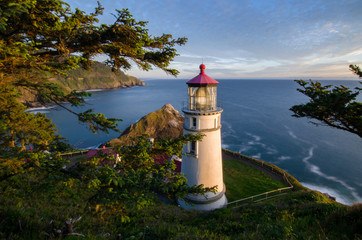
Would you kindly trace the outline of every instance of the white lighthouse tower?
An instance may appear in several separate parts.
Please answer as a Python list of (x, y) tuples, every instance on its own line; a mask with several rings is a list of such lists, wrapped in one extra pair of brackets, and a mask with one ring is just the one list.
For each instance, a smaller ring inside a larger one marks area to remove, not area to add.
[(200, 134), (204, 135), (201, 141), (191, 142), (185, 145), (183, 151), (186, 156), (183, 157), (181, 171), (187, 179), (188, 186), (198, 185), (202, 184), (206, 187), (210, 187), (217, 186), (217, 193), (208, 192), (206, 195), (187, 195), (186, 198), (193, 203), (193, 205), (187, 204), (180, 199), (179, 204), (186, 209), (211, 210), (224, 207), (228, 202), (224, 194), (226, 190), (223, 180), (222, 153), (221, 150), (221, 126), (220, 122), (221, 114), (223, 110), (217, 106), (217, 86), (218, 82), (205, 74), (205, 64), (200, 64), (200, 74), (187, 82), (188, 88), (188, 98), (187, 105), (182, 110), (185, 117), (184, 128), (184, 134)]

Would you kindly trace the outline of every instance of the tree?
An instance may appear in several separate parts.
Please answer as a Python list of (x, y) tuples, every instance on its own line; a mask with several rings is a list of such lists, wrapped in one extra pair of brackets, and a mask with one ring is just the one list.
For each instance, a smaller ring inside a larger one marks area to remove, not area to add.
[[(330, 85), (322, 86), (321, 83), (312, 81), (308, 82), (301, 80), (295, 80), (302, 88), (297, 90), (311, 99), (308, 103), (293, 106), (290, 110), (294, 112), (293, 116), (298, 118), (305, 117), (318, 120), (320, 122), (312, 122), (313, 124), (320, 125), (325, 125), (350, 132), (359, 136), (362, 137), (362, 103), (355, 100), (362, 89), (358, 87), (352, 90), (342, 85), (333, 87)], [(362, 73), (359, 67), (355, 65), (350, 65), (350, 70), (360, 77), (362, 77)]]
[(1, 117), (0, 138), (0, 149), (4, 150), (9, 149), (25, 150), (27, 144), (39, 147), (41, 149), (47, 148), (47, 146), (60, 139), (60, 136), (56, 135), (57, 130), (51, 120), (41, 113), (33, 114), (25, 112), (25, 106), (18, 102), (16, 99), (19, 95), (16, 89), (11, 86), (3, 86), (0, 89), (0, 113)]
[[(129, 221), (129, 216), (137, 210), (156, 204), (155, 198), (157, 194), (161, 194), (172, 200), (179, 198), (183, 198), (188, 194), (204, 194), (210, 191), (215, 193), (216, 187), (207, 188), (202, 185), (188, 186), (186, 178), (182, 173), (178, 173), (173, 171), (176, 167), (175, 163), (166, 159), (164, 163), (157, 163), (154, 158), (161, 155), (168, 155), (180, 151), (185, 143), (192, 141), (201, 140), (203, 136), (190, 134), (170, 141), (162, 140), (151, 147), (148, 135), (143, 135), (136, 139), (134, 145), (130, 146), (122, 145), (109, 154), (99, 151), (97, 155), (81, 163), (75, 170), (77, 174), (82, 174), (82, 178), (88, 181), (88, 188), (96, 190), (96, 194), (92, 197), (92, 201), (96, 202), (98, 207), (102, 209), (108, 208), (117, 209), (117, 214), (122, 215), (122, 222)], [(114, 154), (116, 151), (122, 159), (117, 163)]]
[(74, 91), (68, 94), (61, 91), (56, 85), (49, 82), (47, 77), (57, 74), (66, 74), (66, 71), (80, 66), (89, 69), (95, 56), (102, 55), (107, 57), (106, 63), (115, 71), (121, 69), (130, 69), (133, 63), (143, 70), (149, 70), (153, 67), (159, 68), (172, 75), (177, 75), (179, 71), (167, 67), (176, 55), (175, 45), (182, 45), (186, 43), (186, 38), (173, 39), (168, 33), (161, 36), (150, 36), (146, 28), (147, 22), (135, 20), (127, 9), (116, 10), (114, 24), (98, 24), (98, 16), (103, 15), (103, 7), (98, 3), (94, 13), (86, 14), (78, 9), (72, 11), (67, 3), (60, 0), (1, 0), (0, 5), (0, 86), (14, 86), (20, 89), (27, 89), (35, 93), (38, 97), (38, 101), (43, 104), (50, 102), (58, 105), (77, 115), (80, 121), (87, 124), (91, 130), (95, 132), (100, 131), (117, 130), (117, 119), (111, 118), (107, 119), (103, 114), (96, 114), (91, 109), (81, 113), (74, 112), (60, 103), (64, 101), (70, 102), (74, 107), (85, 103), (84, 97), (90, 95), (87, 93)]

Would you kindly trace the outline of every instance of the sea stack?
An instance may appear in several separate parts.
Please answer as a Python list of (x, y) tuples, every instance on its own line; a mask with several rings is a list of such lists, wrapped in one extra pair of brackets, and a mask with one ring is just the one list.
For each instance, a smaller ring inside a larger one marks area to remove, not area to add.
[(184, 154), (181, 171), (185, 175), (189, 186), (198, 185), (202, 184), (206, 187), (210, 187), (217, 186), (217, 193), (208, 192), (206, 195), (187, 195), (185, 198), (194, 204), (186, 204), (183, 200), (179, 200), (180, 206), (186, 209), (207, 210), (212, 210), (226, 206), (227, 200), (224, 194), (226, 190), (223, 180), (222, 153), (221, 150), (221, 125), (220, 121), (222, 110), (217, 104), (217, 85), (220, 83), (205, 74), (205, 64), (200, 64), (200, 74), (187, 82), (188, 88), (188, 98), (187, 105), (182, 109), (185, 119), (183, 127), (184, 134), (200, 134), (205, 135), (201, 141), (191, 142), (185, 145), (183, 150)]

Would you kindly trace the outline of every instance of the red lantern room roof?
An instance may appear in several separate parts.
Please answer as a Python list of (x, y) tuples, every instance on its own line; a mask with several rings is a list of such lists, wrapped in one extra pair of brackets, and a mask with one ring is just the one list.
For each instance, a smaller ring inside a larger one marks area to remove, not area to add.
[(214, 84), (218, 84), (219, 82), (217, 81), (205, 74), (204, 69), (205, 71), (205, 66), (206, 65), (202, 64), (200, 66), (200, 74), (187, 82), (186, 84), (197, 85)]

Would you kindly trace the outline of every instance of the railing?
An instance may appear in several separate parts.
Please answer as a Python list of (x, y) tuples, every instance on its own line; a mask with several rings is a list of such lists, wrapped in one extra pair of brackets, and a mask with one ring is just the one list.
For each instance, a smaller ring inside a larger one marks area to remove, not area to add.
[(83, 150), (79, 150), (74, 152), (64, 153), (58, 154), (61, 156), (70, 156), (70, 157), (78, 155), (83, 155), (84, 153), (88, 153), (89, 149), (85, 149)]
[(259, 166), (280, 176), (284, 178), (285, 175), (286, 179), (287, 180), (285, 180), (288, 185), (292, 185), (296, 188), (301, 189), (307, 189), (302, 185), (292, 176), (288, 173), (282, 169), (273, 164), (257, 159), (243, 155), (240, 153), (234, 152), (223, 148), (222, 151), (233, 156), (249, 162), (255, 165), (259, 165)]
[(249, 203), (261, 201), (273, 198), (280, 196), (285, 195), (287, 191), (291, 191), (294, 187), (289, 181), (287, 177), (285, 175), (285, 179), (283, 179), (291, 185), (289, 187), (281, 188), (266, 192), (248, 197), (234, 201), (228, 203), (227, 206), (229, 208), (237, 208)]
[(294, 183), (300, 187), (300, 183), (287, 173), (285, 171), (274, 165), (255, 158), (248, 157), (239, 153), (236, 153), (226, 149), (221, 149), (225, 152), (241, 159), (249, 161), (253, 164), (258, 165), (263, 168), (273, 173), (282, 177), (284, 181), (289, 187), (281, 188), (277, 189), (248, 197), (227, 203), (227, 207), (236, 208), (240, 207), (246, 204), (254, 202), (261, 201), (287, 194), (284, 192), (290, 191), (295, 188), (295, 187), (288, 178), (292, 179)]
[(287, 188), (282, 188), (270, 191), (256, 195), (245, 198), (238, 200), (230, 202), (227, 205), (228, 208), (237, 208), (245, 205), (249, 203), (255, 202), (262, 201), (280, 196), (287, 194), (283, 192), (288, 191), (289, 191), (294, 187), (285, 187)]
[(222, 111), (222, 108), (220, 104), (215, 104), (209, 103), (211, 104), (205, 104), (193, 103), (183, 102), (182, 106), (182, 111), (201, 112), (206, 112), (204, 111), (211, 112), (217, 112)]
[[(58, 154), (61, 156), (70, 156), (70, 157), (78, 155), (83, 155), (85, 153), (87, 154), (89, 150), (92, 150), (90, 149), (79, 149), (79, 150), (73, 152), (65, 153)], [(95, 150), (109, 149), (113, 149), (113, 147), (108, 147), (104, 148), (95, 148)]]
[(205, 132), (214, 131), (218, 129), (221, 129), (221, 125), (220, 123), (217, 127), (209, 128), (199, 128), (192, 126), (194, 127), (189, 127), (185, 125), (187, 124), (183, 124), (184, 131), (185, 130), (195, 132)]

